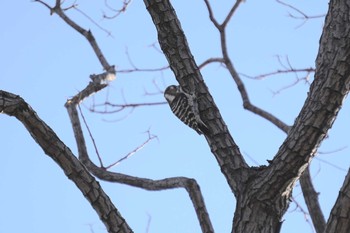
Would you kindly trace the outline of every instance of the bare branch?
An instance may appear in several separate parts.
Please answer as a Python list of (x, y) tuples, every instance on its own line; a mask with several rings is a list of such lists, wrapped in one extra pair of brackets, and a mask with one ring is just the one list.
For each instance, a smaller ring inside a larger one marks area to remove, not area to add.
[[(76, 0), (69, 6), (61, 9), (64, 11), (67, 11), (73, 8), (78, 6), (78, 4), (76, 4), (77, 0)], [(57, 6), (57, 3), (56, 4)]]
[[(115, 104), (108, 102), (107, 102), (100, 104), (96, 104), (92, 107), (89, 110), (92, 112), (103, 114), (111, 114), (120, 112), (127, 109), (132, 109), (132, 110), (139, 107), (151, 106), (155, 106), (162, 105), (166, 104), (168, 102), (158, 102), (142, 103), (138, 103), (126, 104), (128, 103), (122, 104)], [(114, 110), (106, 110), (100, 111), (95, 109), (95, 107), (100, 107), (102, 106), (108, 106), (113, 108), (117, 108)]]
[(168, 178), (161, 180), (153, 180), (135, 177), (108, 171), (104, 168), (97, 167), (89, 158), (87, 150), (76, 107), (76, 103), (72, 101), (67, 101), (66, 106), (70, 117), (78, 148), (79, 158), (86, 167), (97, 177), (102, 180), (113, 182), (121, 183), (149, 190), (160, 190), (178, 188), (185, 188), (189, 194), (196, 211), (198, 219), (202, 228), (206, 230), (202, 232), (214, 232), (211, 223), (199, 186), (195, 180), (183, 177)]
[(209, 13), (209, 17), (212, 22), (213, 23), (215, 27), (219, 29), (220, 27), (220, 25), (215, 18), (210, 4), (209, 1), (210, 0), (204, 0), (205, 3), (207, 7)]
[(291, 13), (287, 14), (289, 15), (289, 17), (296, 19), (300, 19), (304, 21), (298, 26), (296, 27), (298, 28), (305, 24), (309, 19), (324, 18), (325, 16), (325, 14), (310, 16), (305, 13), (297, 8), (291, 5), (280, 0), (276, 0), (276, 2), (291, 9), (296, 12), (302, 16), (297, 16)]
[(224, 64), (224, 59), (222, 58), (210, 58), (206, 60), (198, 66), (200, 70), (201, 69), (205, 67), (205, 66), (215, 62), (219, 63)]
[(334, 150), (328, 151), (319, 151), (315, 157), (315, 159), (332, 167), (341, 171), (347, 172), (346, 171), (348, 170), (344, 168), (339, 166), (324, 159), (322, 159), (320, 155), (324, 155), (331, 154), (345, 150), (347, 147), (348, 146), (344, 146), (342, 147)]
[(131, 151), (125, 156), (120, 159), (114, 163), (108, 166), (104, 167), (101, 156), (100, 155), (94, 138), (90, 129), (79, 105), (77, 105), (81, 116), (85, 126), (87, 129), (90, 137), (93, 143), (94, 148), (97, 155), (98, 159), (100, 163), (100, 167), (105, 169), (107, 170), (117, 165), (123, 161), (130, 157), (140, 150), (147, 144), (154, 139), (157, 138), (155, 135), (151, 135), (149, 131), (147, 131), (148, 135), (148, 139), (140, 145), (133, 150)]
[[(273, 115), (262, 109), (254, 105), (250, 102), (248, 94), (245, 88), (245, 86), (235, 69), (230, 59), (226, 50), (226, 46), (224, 44), (222, 47), (226, 66), (235, 82), (240, 93), (243, 101), (243, 107), (248, 110), (264, 118), (272, 123), (283, 131), (287, 133), (288, 132), (290, 127)], [(225, 37), (224, 33), (221, 37)]]
[(254, 164), (254, 165), (259, 166), (260, 164), (251, 156), (246, 152), (244, 152), (244, 155), (248, 157)]
[(296, 77), (294, 81), (294, 82), (291, 83), (287, 85), (282, 87), (276, 91), (272, 91), (274, 96), (281, 93), (281, 92), (294, 86), (298, 84), (301, 80), (305, 80), (306, 83), (308, 83), (308, 78), (309, 76), (304, 77), (306, 78), (300, 78)]
[[(280, 186), (285, 182), (289, 183), (293, 179), (289, 174), (296, 174), (295, 179), (303, 172), (315, 155), (320, 144), (326, 137), (328, 131), (333, 124), (346, 96), (349, 92), (350, 86), (350, 69), (348, 65), (342, 66), (341, 72), (333, 68), (343, 65), (344, 63), (349, 64), (349, 52), (350, 47), (348, 41), (349, 27), (345, 30), (335, 30), (339, 25), (339, 21), (343, 24), (349, 24), (348, 11), (344, 10), (344, 5), (336, 1), (330, 1), (330, 6), (321, 38), (316, 64), (317, 69), (315, 74), (315, 78), (311, 86), (306, 100), (294, 124), (274, 159), (272, 166), (279, 166), (281, 173), (279, 173), (280, 179), (278, 185)], [(342, 217), (338, 216), (332, 221), (328, 221), (325, 232), (347, 232), (350, 228), (348, 219), (342, 216), (349, 216), (350, 205), (349, 190), (345, 190), (350, 187), (348, 176), (341, 191), (340, 199), (344, 202), (339, 205), (336, 204), (332, 212), (336, 215), (340, 212)], [(337, 56), (335, 57), (327, 51), (337, 51)], [(344, 189), (346, 197), (342, 196)], [(315, 112), (315, 107), (320, 110)]]
[[(314, 232), (314, 228), (312, 224), (312, 222), (310, 222), (310, 218), (309, 220), (310, 215), (300, 204), (294, 197), (291, 197), (292, 202), (295, 204), (295, 210), (299, 210), (303, 215), (305, 220), (308, 224), (310, 227), (312, 231), (313, 232)], [(292, 211), (294, 211), (293, 209)]]
[[(244, 84), (239, 76), (232, 63), (227, 50), (226, 38), (225, 27), (228, 24), (226, 23), (220, 26), (215, 19), (211, 8), (209, 2), (205, 0), (208, 10), (210, 19), (218, 30), (220, 34), (222, 52), (224, 61), (226, 66), (235, 82), (240, 93), (243, 101), (243, 107), (248, 110), (264, 118), (272, 123), (286, 133), (289, 133), (290, 127), (276, 117), (269, 113), (253, 105), (250, 101), (246, 90)], [(289, 67), (288, 68), (281, 62), (280, 57), (278, 57), (280, 64), (287, 70), (295, 69), (292, 67), (287, 56), (287, 63)], [(315, 198), (315, 195), (310, 194), (310, 191), (307, 195), (311, 198)], [(302, 176), (301, 179), (307, 179)], [(229, 17), (225, 18), (229, 20)], [(312, 70), (308, 70), (309, 73)], [(283, 72), (278, 72), (281, 73)]]
[(348, 148), (348, 146), (344, 146), (330, 151), (321, 151), (317, 153), (319, 154), (323, 154), (321, 155), (327, 154), (331, 154), (342, 151)]
[(157, 41), (155, 42), (154, 42), (148, 46), (150, 47), (157, 51), (159, 54), (163, 54), (160, 48), (159, 49), (157, 45), (159, 45)]
[(150, 133), (151, 132), (147, 131), (148, 135), (148, 137), (146, 141), (145, 141), (140, 145), (131, 151), (126, 155), (117, 161), (106, 167), (104, 168), (107, 170), (117, 165), (123, 161), (127, 159), (143, 148), (144, 148), (144, 146), (154, 139), (158, 138), (154, 135), (150, 135)]
[(306, 19), (322, 18), (326, 16), (326, 14), (325, 14), (310, 16), (305, 13), (297, 8), (280, 0), (277, 0), (275, 1), (282, 5), (283, 5), (295, 11), (299, 14), (301, 15), (301, 17), (295, 16), (291, 14), (289, 15), (292, 17), (298, 19), (304, 19), (308, 20)]
[(228, 23), (230, 20), (232, 16), (239, 6), (244, 0), (236, 0), (236, 3), (235, 3), (226, 17), (224, 21), (220, 26), (221, 28), (225, 28)]
[(149, 218), (147, 220), (146, 231), (144, 232), (149, 233), (150, 226), (151, 224), (152, 216), (151, 215), (147, 213), (147, 217)]
[(331, 211), (324, 233), (343, 232), (348, 232), (350, 228), (350, 222), (348, 218), (349, 215), (350, 217), (350, 169), (349, 169), (341, 189), (340, 189), (338, 197)]
[[(282, 91), (294, 86), (300, 82), (300, 81), (304, 81), (309, 84), (310, 75), (315, 72), (315, 68), (309, 67), (311, 68), (307, 68), (297, 69), (292, 66), (288, 56), (285, 57), (285, 62), (281, 61), (281, 56), (277, 56), (278, 61), (279, 63), (283, 68), (282, 70), (278, 70), (271, 72), (255, 76), (251, 76), (244, 74), (241, 73), (242, 76), (252, 79), (259, 80), (265, 79), (265, 78), (277, 75), (285, 74), (289, 74), (290, 73), (295, 74), (295, 81), (283, 87), (276, 91), (273, 91), (274, 95), (278, 94)], [(299, 77), (297, 73), (302, 73), (304, 77)]]
[(292, 68), (282, 70), (278, 70), (271, 72), (266, 73), (255, 76), (245, 75), (247, 74), (240, 73), (241, 75), (250, 79), (262, 80), (268, 77), (278, 75), (292, 73), (308, 73), (304, 76), (308, 77), (310, 73), (314, 73), (315, 72), (315, 68), (309, 67), (311, 68), (302, 68), (298, 69)]
[(55, 133), (45, 122), (40, 119), (35, 111), (20, 97), (4, 91), (0, 91), (0, 112), (11, 116), (15, 116), (27, 129), (33, 138), (48, 156), (52, 158), (62, 169), (68, 178), (73, 181), (94, 209), (110, 233), (125, 232), (133, 232), (130, 228), (111, 201), (100, 185), (81, 162), (75, 157), (71, 151), (58, 137)]
[(215, 18), (211, 6), (209, 2), (209, 0), (204, 0), (205, 4), (206, 4), (209, 15), (209, 17), (212, 22), (216, 28), (220, 31), (224, 30), (226, 26), (235, 12), (238, 9), (239, 5), (245, 0), (236, 0), (235, 4), (233, 6), (230, 10), (228, 14), (222, 24), (219, 24)]
[(116, 9), (110, 6), (107, 0), (103, 1), (105, 2), (105, 6), (110, 10), (114, 12), (115, 12), (115, 14), (111, 16), (107, 16), (106, 14), (103, 14), (103, 17), (107, 19), (112, 19), (117, 17), (122, 13), (124, 13), (127, 9), (127, 8), (131, 2), (131, 0), (124, 0), (123, 3), (122, 7), (120, 9)]
[(107, 71), (111, 73), (115, 73), (115, 71), (114, 66), (110, 66), (100, 49), (93, 35), (90, 30), (86, 30), (77, 24), (66, 15), (62, 9), (60, 5), (60, 1), (58, 0), (56, 1), (56, 5), (54, 7), (50, 7), (49, 5), (44, 2), (40, 0), (35, 0), (33, 1), (38, 2), (44, 5), (50, 9), (51, 14), (55, 13), (61, 17), (66, 23), (82, 35), (87, 39), (94, 51), (103, 68)]
[(77, 7), (77, 5), (73, 5), (72, 8), (73, 8), (78, 12), (81, 14), (90, 21), (97, 27), (101, 30), (105, 32), (107, 35), (112, 37), (113, 38), (112, 34), (111, 33), (111, 32), (104, 28), (94, 20), (88, 15)]
[(131, 69), (125, 69), (117, 70), (118, 73), (124, 73), (141, 72), (154, 72), (161, 71), (169, 69), (169, 65), (167, 65), (162, 67), (156, 68), (139, 68), (135, 67)]
[[(156, 68), (138, 68), (134, 63), (132, 60), (128, 51), (128, 48), (126, 48), (125, 51), (125, 53), (131, 66), (132, 66), (132, 69), (127, 69), (117, 70), (118, 73), (124, 73), (141, 72), (152, 72), (161, 71), (169, 69), (170, 66), (168, 65), (162, 66), (164, 67)], [(153, 45), (152, 47), (154, 47)]]
[(99, 153), (95, 140), (89, 127), (84, 116), (80, 107), (80, 105), (78, 105), (79, 111), (84, 123), (84, 124), (88, 131), (89, 135), (91, 139), (97, 156), (100, 164), (100, 167), (104, 167), (103, 164), (102, 159)]
[(207, 6), (208, 11), (210, 19), (217, 28), (220, 34), (221, 42), (221, 46), (223, 57), (224, 63), (229, 72), (236, 83), (238, 89), (241, 95), (243, 102), (243, 107), (248, 110), (266, 119), (272, 123), (285, 132), (288, 132), (290, 126), (288, 126), (276, 117), (260, 108), (254, 105), (250, 102), (248, 94), (242, 81), (234, 67), (232, 63), (227, 50), (226, 37), (226, 33), (225, 31), (228, 20), (229, 20), (234, 12), (242, 1), (238, 0), (236, 2), (232, 8), (226, 19), (222, 25), (219, 25), (215, 19), (209, 2), (208, 0), (204, 0)]
[(320, 161), (328, 165), (341, 171), (345, 171), (347, 170), (343, 168), (327, 161), (327, 160), (322, 159), (318, 156), (316, 157), (315, 158), (315, 159)]
[(105, 84), (106, 80), (109, 80), (109, 78), (111, 75), (113, 80), (114, 74), (106, 72), (98, 75), (91, 75), (90, 78), (94, 81), (89, 82), (88, 86), (83, 90), (79, 92), (79, 93), (69, 100), (68, 99), (68, 103), (78, 104), (79, 103), (84, 99), (97, 92), (101, 90), (107, 86), (107, 84)]
[[(71, 20), (65, 15), (60, 7), (60, 3), (58, 0), (55, 7), (50, 9), (59, 15), (63, 20), (80, 33), (86, 37), (92, 46), (101, 63), (106, 70), (106, 72), (98, 75), (91, 75), (90, 77), (92, 80), (85, 89), (66, 102), (65, 106), (70, 117), (79, 153), (79, 158), (92, 173), (103, 180), (114, 182), (122, 183), (149, 190), (160, 190), (176, 188), (185, 188), (189, 194), (195, 208), (199, 222), (204, 232), (213, 232), (213, 230), (209, 216), (205, 206), (204, 201), (199, 186), (195, 180), (183, 177), (173, 178), (157, 181), (124, 175), (119, 173), (115, 173), (107, 171), (106, 168), (102, 167), (102, 161), (100, 157), (101, 168), (94, 165), (88, 156), (86, 145), (77, 111), (77, 106), (82, 100), (106, 87), (105, 83), (115, 77), (115, 71), (114, 66), (110, 67), (99, 48), (91, 32), (85, 30)], [(151, 137), (146, 142), (126, 156), (122, 159), (129, 157), (155, 137)], [(134, 108), (142, 104), (134, 104), (127, 106)], [(98, 154), (96, 143), (94, 143), (96, 153)], [(164, 103), (156, 103), (160, 105)], [(92, 137), (90, 130), (90, 137)], [(108, 208), (109, 211), (112, 208)], [(114, 232), (111, 229), (110, 232)], [(129, 232), (126, 229), (125, 232)]]
[(303, 194), (304, 198), (312, 219), (312, 221), (317, 233), (323, 233), (326, 225), (325, 219), (319, 204), (318, 198), (318, 194), (314, 188), (312, 182), (311, 183), (311, 178), (309, 170), (309, 166), (304, 172), (302, 176), (304, 178), (299, 180), (303, 191)]
[[(249, 168), (241, 153), (237, 145), (228, 131), (226, 125), (221, 116), (213, 99), (208, 91), (201, 74), (188, 45), (187, 40), (181, 26), (175, 11), (172, 6), (169, 0), (160, 1), (156, 0), (144, 0), (147, 9), (152, 19), (157, 30), (159, 43), (161, 48), (164, 53), (177, 80), (182, 88), (191, 92), (196, 92), (200, 98), (198, 106), (203, 117), (204, 122), (208, 123), (207, 125), (212, 133), (211, 135), (206, 135), (206, 139), (219, 165), (233, 192), (237, 192), (242, 188), (241, 181), (242, 176), (236, 176), (231, 172), (235, 172), (242, 168)], [(211, 112), (210, 116), (203, 113), (205, 108), (207, 112)]]

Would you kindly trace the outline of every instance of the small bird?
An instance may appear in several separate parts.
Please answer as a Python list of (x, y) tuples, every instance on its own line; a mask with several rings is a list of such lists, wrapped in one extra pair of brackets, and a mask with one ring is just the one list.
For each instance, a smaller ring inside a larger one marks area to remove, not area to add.
[(193, 129), (199, 134), (203, 134), (208, 135), (210, 132), (208, 128), (205, 123), (201, 119), (199, 113), (197, 100), (194, 94), (191, 95), (187, 93), (179, 86), (172, 85), (167, 87), (164, 93), (164, 96), (168, 103), (173, 113), (184, 123)]

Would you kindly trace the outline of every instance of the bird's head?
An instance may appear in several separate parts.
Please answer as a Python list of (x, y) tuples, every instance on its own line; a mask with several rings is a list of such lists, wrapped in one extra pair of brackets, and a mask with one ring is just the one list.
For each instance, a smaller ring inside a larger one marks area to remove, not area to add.
[(165, 91), (164, 90), (164, 95), (165, 99), (168, 101), (169, 105), (174, 99), (175, 98), (178, 91), (179, 87), (175, 85), (170, 85), (172, 86), (167, 87)]

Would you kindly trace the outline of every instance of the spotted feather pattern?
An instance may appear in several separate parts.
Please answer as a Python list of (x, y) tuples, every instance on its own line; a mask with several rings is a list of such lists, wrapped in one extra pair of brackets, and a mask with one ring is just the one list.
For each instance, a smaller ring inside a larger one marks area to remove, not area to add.
[(171, 95), (174, 97), (171, 101), (169, 100), (168, 100), (170, 107), (172, 111), (180, 120), (193, 129), (199, 134), (208, 134), (209, 132), (208, 128), (207, 127), (202, 121), (200, 118), (198, 110), (197, 102), (195, 101), (195, 97), (186, 93), (182, 91), (180, 87), (176, 87), (176, 93), (173, 93), (176, 86), (172, 86), (172, 87), (168, 89), (169, 93), (166, 92), (167, 95)]

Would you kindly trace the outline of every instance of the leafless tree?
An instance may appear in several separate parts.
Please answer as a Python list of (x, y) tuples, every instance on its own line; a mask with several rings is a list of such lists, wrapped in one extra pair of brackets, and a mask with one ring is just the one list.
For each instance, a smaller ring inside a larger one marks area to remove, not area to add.
[[(293, 125), (288, 125), (270, 113), (252, 103), (240, 75), (235, 68), (229, 54), (227, 42), (227, 26), (243, 0), (236, 0), (223, 22), (219, 22), (208, 0), (204, 0), (211, 22), (219, 33), (222, 57), (210, 58), (199, 65), (194, 59), (176, 13), (169, 0), (144, 0), (145, 6), (152, 19), (158, 34), (158, 40), (161, 50), (178, 82), (182, 87), (200, 96), (199, 109), (202, 118), (210, 128), (211, 134), (205, 137), (213, 155), (216, 159), (227, 182), (237, 201), (232, 227), (232, 233), (249, 232), (276, 233), (280, 232), (283, 217), (288, 208), (295, 183), (299, 180), (312, 221), (317, 233), (350, 233), (350, 176), (348, 172), (327, 222), (318, 204), (318, 195), (313, 187), (308, 167), (315, 155), (320, 144), (326, 137), (328, 131), (336, 119), (337, 115), (350, 88), (350, 45), (349, 41), (350, 23), (350, 2), (331, 0), (323, 29), (315, 68), (296, 69), (289, 64), (285, 69), (259, 76), (258, 78), (285, 72), (304, 72), (307, 76), (314, 71), (314, 78), (310, 86), (308, 95), (302, 108)], [(202, 232), (214, 232), (204, 200), (197, 181), (186, 177), (176, 177), (154, 180), (113, 172), (108, 169), (115, 164), (104, 166), (101, 159), (99, 166), (92, 162), (89, 156), (84, 137), (81, 120), (85, 121), (83, 115), (79, 116), (79, 106), (85, 99), (107, 87), (109, 82), (114, 80), (117, 72), (115, 67), (108, 62), (91, 31), (83, 28), (66, 15), (66, 11), (77, 8), (76, 4), (63, 8), (61, 0), (56, 0), (54, 7), (41, 0), (35, 0), (48, 8), (51, 14), (56, 14), (66, 23), (87, 39), (105, 72), (90, 76), (91, 81), (85, 88), (65, 103), (72, 125), (78, 149), (78, 159), (52, 129), (42, 120), (25, 100), (15, 94), (0, 90), (0, 112), (16, 118), (21, 122), (47, 155), (51, 157), (61, 168), (67, 177), (73, 181), (97, 213), (109, 232), (132, 232), (131, 228), (95, 178), (110, 182), (120, 183), (148, 190), (162, 190), (176, 188), (183, 188), (187, 191), (195, 209)], [(251, 167), (246, 162), (236, 142), (229, 132), (223, 119), (202, 77), (200, 68), (214, 62), (219, 63), (226, 68), (236, 85), (241, 96), (244, 108), (267, 120), (288, 135), (268, 166)], [(139, 103), (120, 105), (107, 102), (103, 106), (111, 105), (119, 111), (124, 109), (163, 103)], [(125, 11), (130, 1), (125, 1), (121, 10), (116, 10), (114, 15), (104, 17), (113, 18)], [(144, 143), (123, 158), (129, 157), (150, 140), (155, 138), (150, 132), (148, 138)], [(133, 71), (155, 71), (152, 69), (141, 69), (134, 66)], [(157, 70), (167, 69), (166, 65)]]

